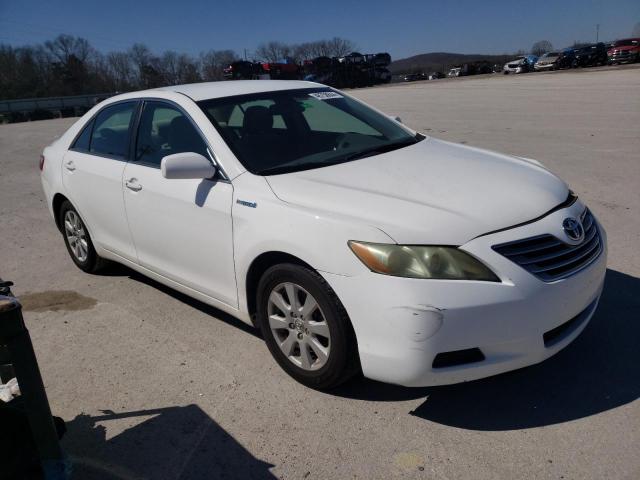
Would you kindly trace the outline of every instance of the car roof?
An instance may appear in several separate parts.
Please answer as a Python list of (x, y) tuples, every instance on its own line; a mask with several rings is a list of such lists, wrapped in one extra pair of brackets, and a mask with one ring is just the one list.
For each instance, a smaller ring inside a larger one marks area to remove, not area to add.
[(154, 91), (170, 91), (180, 93), (185, 95), (196, 101), (239, 95), (296, 89), (324, 87), (327, 86), (318, 83), (305, 81), (279, 80), (228, 80), (230, 81), (207, 82), (161, 87), (157, 89), (149, 90), (144, 92), (150, 94)]

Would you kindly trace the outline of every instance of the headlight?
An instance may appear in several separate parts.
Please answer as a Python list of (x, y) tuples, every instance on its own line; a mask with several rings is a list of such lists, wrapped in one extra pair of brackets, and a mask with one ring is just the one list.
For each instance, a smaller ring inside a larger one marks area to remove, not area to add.
[(356, 256), (373, 272), (394, 276), (413, 278), (432, 279), (500, 281), (498, 277), (482, 263), (470, 255), (454, 247), (432, 246), (405, 246), (393, 244), (380, 244), (355, 241), (348, 241), (349, 246)]

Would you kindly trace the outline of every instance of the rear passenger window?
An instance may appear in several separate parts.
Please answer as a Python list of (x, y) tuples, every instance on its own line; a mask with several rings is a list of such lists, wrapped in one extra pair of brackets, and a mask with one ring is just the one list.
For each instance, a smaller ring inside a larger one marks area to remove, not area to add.
[(92, 132), (93, 120), (85, 126), (81, 133), (76, 139), (72, 147), (72, 149), (80, 151), (89, 151), (91, 132)]
[(125, 158), (128, 150), (130, 125), (132, 120), (135, 107), (135, 102), (128, 102), (114, 105), (106, 108), (99, 113), (95, 118), (93, 132), (91, 136), (90, 149), (91, 153), (107, 155), (119, 158)]
[(135, 160), (149, 165), (159, 167), (162, 159), (168, 155), (187, 152), (194, 152), (210, 158), (207, 152), (207, 146), (199, 133), (186, 115), (176, 108), (167, 103), (151, 101), (146, 103), (139, 123)]

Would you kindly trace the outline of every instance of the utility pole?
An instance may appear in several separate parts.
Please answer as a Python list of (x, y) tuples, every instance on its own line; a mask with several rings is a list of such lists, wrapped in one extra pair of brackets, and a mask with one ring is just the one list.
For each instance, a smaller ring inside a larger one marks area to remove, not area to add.
[(601, 25), (597, 24), (596, 25), (596, 43), (598, 43), (599, 39), (599, 26)]

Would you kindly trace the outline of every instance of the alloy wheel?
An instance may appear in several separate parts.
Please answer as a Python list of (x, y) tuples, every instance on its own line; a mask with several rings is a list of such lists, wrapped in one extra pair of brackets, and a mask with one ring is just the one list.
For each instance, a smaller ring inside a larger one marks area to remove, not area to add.
[(68, 210), (64, 216), (64, 223), (65, 235), (72, 253), (76, 260), (82, 263), (87, 262), (89, 251), (89, 247), (85, 228), (78, 214), (72, 210)]
[(280, 349), (293, 364), (307, 371), (313, 371), (322, 368), (328, 361), (331, 348), (331, 341), (329, 328), (325, 316), (315, 298), (307, 291), (299, 285), (289, 282), (284, 282), (273, 288), (269, 295), (267, 307), (270, 330)]

